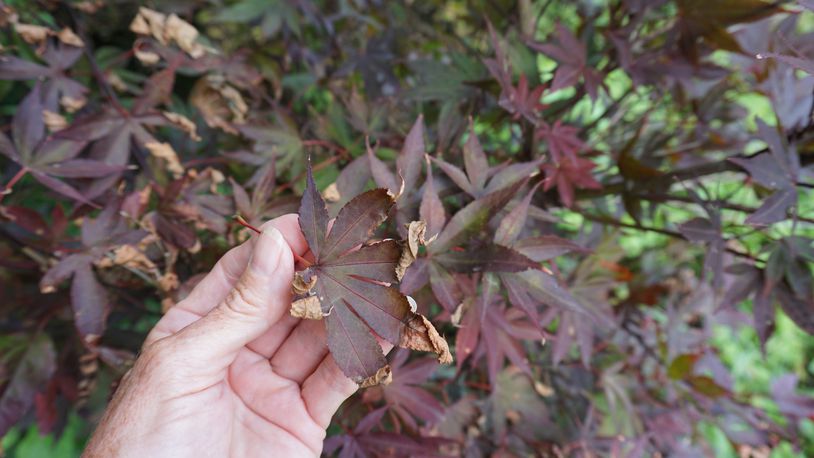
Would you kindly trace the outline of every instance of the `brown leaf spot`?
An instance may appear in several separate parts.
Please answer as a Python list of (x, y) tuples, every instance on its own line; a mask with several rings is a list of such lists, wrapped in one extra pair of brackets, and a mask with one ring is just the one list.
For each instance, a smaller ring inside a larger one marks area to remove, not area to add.
[(448, 364), (452, 363), (453, 359), (446, 341), (437, 331), (429, 320), (421, 314), (414, 314), (407, 323), (402, 333), (399, 346), (415, 350), (435, 352), (438, 356), (438, 361), (443, 364)]
[(310, 296), (296, 300), (292, 302), (290, 312), (291, 316), (298, 318), (313, 319), (319, 320), (323, 318), (323, 316), (320, 302), (316, 296)]
[(365, 388), (380, 385), (386, 385), (392, 382), (392, 373), (390, 365), (386, 365), (381, 368), (372, 376), (362, 381), (359, 385), (361, 388)]

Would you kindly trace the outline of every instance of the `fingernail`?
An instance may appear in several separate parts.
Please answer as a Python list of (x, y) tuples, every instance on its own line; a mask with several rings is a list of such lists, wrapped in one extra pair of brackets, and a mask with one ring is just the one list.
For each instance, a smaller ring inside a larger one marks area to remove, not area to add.
[(281, 233), (277, 229), (272, 226), (267, 226), (259, 236), (251, 257), (250, 266), (257, 274), (266, 275), (275, 273), (279, 269), (280, 261), (285, 251), (286, 243)]

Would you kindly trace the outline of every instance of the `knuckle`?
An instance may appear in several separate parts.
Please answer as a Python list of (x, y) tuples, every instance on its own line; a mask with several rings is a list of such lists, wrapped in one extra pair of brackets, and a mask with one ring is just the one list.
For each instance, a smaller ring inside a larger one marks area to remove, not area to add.
[(224, 301), (224, 304), (227, 310), (237, 315), (251, 317), (256, 317), (263, 309), (263, 302), (256, 291), (257, 290), (256, 283), (252, 278), (251, 274), (247, 273), (242, 276), (235, 287), (229, 293)]
[(174, 346), (169, 337), (161, 339), (154, 342), (147, 347), (139, 359), (144, 366), (160, 368), (172, 363), (173, 354), (175, 353)]

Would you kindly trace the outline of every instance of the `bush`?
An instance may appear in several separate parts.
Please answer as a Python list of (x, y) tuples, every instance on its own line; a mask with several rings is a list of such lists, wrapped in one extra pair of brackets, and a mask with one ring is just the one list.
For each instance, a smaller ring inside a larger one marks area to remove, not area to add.
[(489, 1), (351, 2), (257, 0), (157, 2), (155, 11), (133, 2), (18, 0), (0, 6), (0, 164), (5, 187), (0, 199), (0, 325), (0, 436), (15, 428), (3, 446), (17, 451), (31, 425), (56, 436), (98, 418), (117, 382), (132, 362), (146, 333), (166, 309), (184, 297), (223, 252), (251, 235), (231, 217), (237, 213), (253, 224), (298, 209), (309, 161), (331, 217), (354, 196), (375, 186), (402, 193), (376, 238), (405, 238), (411, 221), (425, 221), (427, 239), (399, 285), (450, 342), (455, 365), (439, 366), (430, 355), (398, 349), (389, 358), (393, 383), (363, 390), (344, 405), (330, 429), (324, 451), (342, 456), (685, 456), (813, 453), (810, 361), (814, 328), (813, 239), (814, 88), (813, 3), (752, 0)]

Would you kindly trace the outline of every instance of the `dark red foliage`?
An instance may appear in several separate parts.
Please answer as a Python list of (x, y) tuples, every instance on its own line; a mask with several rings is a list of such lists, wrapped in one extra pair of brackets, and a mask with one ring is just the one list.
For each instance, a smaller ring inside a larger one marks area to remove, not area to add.
[[(328, 346), (345, 374), (361, 384), (390, 383), (367, 388), (341, 408), (329, 430), (324, 453), (339, 456), (708, 456), (721, 442), (757, 456), (781, 444), (812, 454), (803, 432), (814, 411), (805, 374), (780, 374), (761, 393), (749, 392), (734, 382), (727, 357), (713, 338), (719, 329), (750, 330), (768, 355), (780, 312), (814, 335), (814, 236), (811, 209), (814, 155), (814, 48), (810, 29), (813, 1), (703, 0), (333, 2), (318, 0), (259, 2), (254, 0), (153, 2), (167, 11), (146, 12), (138, 1), (116, 2), (0, 2), (0, 347), (0, 436), (15, 426), (61, 434), (70, 414), (97, 420), (110, 392), (138, 352), (146, 333), (166, 309), (185, 297), (222, 254), (250, 235), (231, 219), (238, 213), (246, 226), (295, 211), (310, 249), (295, 280), (296, 310), (327, 325)], [(164, 22), (147, 28), (132, 20), (147, 13), (188, 22), (192, 36), (182, 39)], [(379, 342), (436, 353), (448, 363), (447, 341), (456, 363), (442, 366), (426, 355), (399, 348), (386, 357)], [(778, 408), (765, 408), (769, 394)]]

